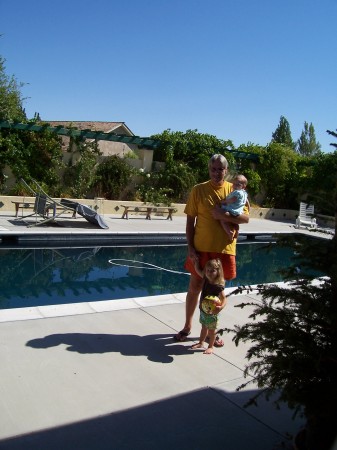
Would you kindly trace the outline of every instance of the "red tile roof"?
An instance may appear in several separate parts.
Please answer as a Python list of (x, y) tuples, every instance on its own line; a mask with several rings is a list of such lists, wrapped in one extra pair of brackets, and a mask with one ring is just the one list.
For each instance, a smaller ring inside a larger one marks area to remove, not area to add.
[(114, 122), (80, 121), (44, 121), (54, 127), (61, 126), (66, 127), (72, 127), (76, 128), (80, 130), (85, 130), (89, 129), (93, 131), (111, 132), (120, 127), (122, 127), (132, 135), (133, 135), (132, 131), (125, 125), (125, 122)]

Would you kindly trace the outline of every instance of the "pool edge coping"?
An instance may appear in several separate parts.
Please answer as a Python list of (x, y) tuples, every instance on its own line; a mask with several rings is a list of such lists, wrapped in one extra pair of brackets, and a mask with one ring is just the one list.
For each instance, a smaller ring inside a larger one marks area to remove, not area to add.
[[(40, 306), (17, 308), (0, 309), (0, 323), (31, 320), (66, 317), (70, 316), (111, 312), (122, 310), (139, 309), (157, 306), (180, 304), (185, 303), (186, 296), (186, 292), (181, 293), (167, 294), (153, 296), (135, 297), (111, 300), (104, 300), (89, 302), (70, 303)], [(247, 287), (243, 292), (235, 295), (248, 295), (253, 292), (257, 285), (250, 285), (251, 290)], [(238, 287), (230, 287), (225, 289), (226, 295), (227, 296), (239, 288)], [(269, 283), (269, 284), (282, 285), (288, 285), (284, 282)]]

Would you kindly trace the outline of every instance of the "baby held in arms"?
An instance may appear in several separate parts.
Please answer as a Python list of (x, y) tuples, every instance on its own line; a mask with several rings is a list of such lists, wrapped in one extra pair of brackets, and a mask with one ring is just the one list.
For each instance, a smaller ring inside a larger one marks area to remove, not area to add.
[[(241, 215), (246, 204), (250, 210), (250, 203), (249, 205), (248, 195), (246, 191), (246, 187), (248, 183), (247, 179), (242, 175), (237, 175), (233, 181), (233, 190), (221, 203), (221, 209), (226, 211), (226, 215), (234, 217)], [(238, 237), (239, 227), (237, 224), (224, 221), (220, 221), (222, 226), (232, 241)]]

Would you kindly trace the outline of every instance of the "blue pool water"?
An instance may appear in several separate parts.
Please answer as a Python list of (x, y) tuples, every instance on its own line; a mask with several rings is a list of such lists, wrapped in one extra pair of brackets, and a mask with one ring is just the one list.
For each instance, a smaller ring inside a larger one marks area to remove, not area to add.
[[(0, 248), (0, 309), (105, 300), (129, 298), (183, 292), (187, 290), (189, 278), (183, 267), (187, 249), (185, 245), (169, 246), (68, 248), (24, 248), (12, 249)], [(292, 254), (289, 249), (274, 247), (266, 252), (265, 243), (238, 243), (237, 278), (226, 286), (233, 286), (274, 282), (283, 280), (277, 270), (289, 266)]]

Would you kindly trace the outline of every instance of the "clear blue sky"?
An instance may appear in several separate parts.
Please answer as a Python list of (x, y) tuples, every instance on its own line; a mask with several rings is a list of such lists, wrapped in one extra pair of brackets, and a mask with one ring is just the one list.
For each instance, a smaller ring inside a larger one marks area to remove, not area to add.
[(221, 139), (231, 139), (236, 146), (250, 142), (266, 146), (282, 115), (289, 121), (293, 139), (299, 139), (305, 121), (312, 122), (323, 151), (334, 151), (329, 142), (336, 142), (325, 131), (337, 129), (337, 35), (337, 0), (110, 0), (60, 0), (56, 2), (37, 0), (0, 1), (0, 55), (6, 59), (6, 73), (27, 84), (22, 90), (27, 116), (31, 119), (37, 111), (43, 120), (98, 121), (122, 121), (137, 135), (145, 137), (165, 130), (182, 131), (193, 129), (214, 135)]

